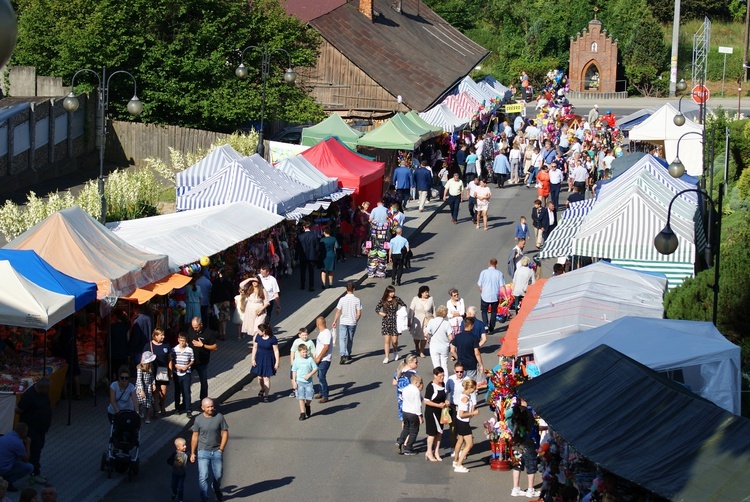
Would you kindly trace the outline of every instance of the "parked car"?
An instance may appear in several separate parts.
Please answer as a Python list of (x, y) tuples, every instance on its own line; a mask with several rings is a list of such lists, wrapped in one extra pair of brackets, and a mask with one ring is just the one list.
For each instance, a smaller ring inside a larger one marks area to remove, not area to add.
[(305, 126), (299, 125), (297, 126), (290, 126), (283, 129), (271, 137), (270, 140), (273, 141), (295, 144), (299, 145), (301, 143), (302, 131)]

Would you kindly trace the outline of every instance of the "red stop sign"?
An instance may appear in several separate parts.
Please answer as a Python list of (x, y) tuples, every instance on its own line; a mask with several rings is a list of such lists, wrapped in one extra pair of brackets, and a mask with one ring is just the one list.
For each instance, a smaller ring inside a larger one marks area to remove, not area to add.
[(699, 105), (703, 104), (708, 101), (710, 97), (710, 93), (708, 88), (703, 85), (696, 85), (692, 90), (692, 99)]

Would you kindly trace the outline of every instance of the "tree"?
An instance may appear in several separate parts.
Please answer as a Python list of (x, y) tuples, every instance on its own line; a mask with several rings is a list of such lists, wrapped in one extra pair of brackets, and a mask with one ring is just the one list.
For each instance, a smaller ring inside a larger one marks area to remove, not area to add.
[[(143, 121), (231, 132), (243, 122), (260, 119), (260, 61), (258, 53), (247, 51), (244, 64), (250, 69), (249, 81), (238, 81), (233, 72), (240, 61), (239, 50), (252, 44), (289, 51), (294, 68), (312, 67), (316, 62), (319, 39), (317, 33), (286, 13), (276, 0), (150, 0), (18, 0), (19, 24), (19, 44), (11, 63), (35, 66), (40, 73), (62, 77), (68, 83), (77, 69), (84, 68), (99, 69), (106, 65), (111, 71), (122, 69), (130, 71), (137, 78), (139, 95), (144, 103)], [(284, 85), (282, 77), (289, 62), (282, 53), (272, 56), (271, 78), (268, 82), (267, 118), (302, 123), (322, 118), (322, 110), (301, 87)], [(110, 108), (114, 115), (127, 120), (125, 106), (132, 93), (132, 84), (129, 79), (118, 76), (110, 84)], [(95, 78), (81, 75), (76, 83), (87, 83), (89, 88), (96, 86)]]
[(625, 54), (623, 57), (626, 77), (630, 86), (645, 96), (653, 95), (657, 78), (666, 64), (668, 53), (664, 42), (663, 33), (658, 23), (651, 17), (640, 20), (636, 25), (637, 29), (633, 30), (624, 47)]

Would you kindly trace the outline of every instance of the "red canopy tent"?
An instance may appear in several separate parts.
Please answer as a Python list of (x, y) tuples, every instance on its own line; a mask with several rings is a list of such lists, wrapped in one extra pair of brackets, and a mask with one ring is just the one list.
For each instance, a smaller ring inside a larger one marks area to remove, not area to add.
[(336, 177), (340, 187), (354, 189), (353, 198), (357, 204), (367, 200), (373, 205), (382, 198), (383, 181), (385, 174), (385, 162), (371, 161), (354, 152), (341, 143), (335, 137), (331, 137), (300, 154), (316, 167), (320, 172), (329, 177)]
[(518, 349), (518, 339), (523, 322), (539, 301), (543, 287), (548, 279), (539, 279), (533, 285), (529, 285), (518, 313), (509, 323), (507, 331), (502, 341), (502, 344), (498, 355), (511, 357), (517, 355)]

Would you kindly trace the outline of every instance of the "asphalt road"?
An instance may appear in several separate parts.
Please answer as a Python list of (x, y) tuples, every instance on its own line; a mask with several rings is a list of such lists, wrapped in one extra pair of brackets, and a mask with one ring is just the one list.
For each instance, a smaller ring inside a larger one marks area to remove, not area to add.
[[(259, 402), (257, 382), (252, 383), (219, 407), (229, 423), (230, 437), (225, 457), (224, 486), (225, 500), (317, 500), (346, 501), (495, 499), (511, 500), (511, 473), (491, 471), (487, 464), (489, 445), (480, 425), (492, 415), (487, 408), (473, 421), (475, 445), (466, 463), (471, 472), (464, 474), (454, 473), (448, 457), (442, 463), (426, 461), (423, 456), (405, 457), (397, 455), (393, 441), (401, 430), (396, 413), (395, 390), (391, 382), (397, 363), (382, 364), (383, 350), (379, 317), (374, 312), (374, 307), (389, 281), (369, 279), (356, 291), (363, 303), (363, 314), (355, 338), (353, 363), (344, 367), (338, 364), (338, 347), (334, 347), (334, 360), (328, 375), (331, 390), (330, 401), (323, 405), (313, 402), (313, 416), (305, 422), (298, 421), (298, 404), (288, 396), (290, 389), (287, 358), (272, 383), (273, 400), (266, 404)], [(521, 214), (529, 216), (536, 190), (515, 188), (494, 189), (490, 207), (490, 231), (478, 230), (469, 222), (466, 202), (461, 207), (461, 224), (452, 225), (446, 208), (411, 242), (416, 255), (397, 292), (408, 305), (420, 285), (429, 285), (438, 305), (447, 302), (449, 287), (457, 287), (468, 305), (478, 305), (477, 277), (492, 256), (497, 257), (504, 271), (507, 255), (514, 244), (513, 235), (515, 224)], [(132, 484), (125, 481), (105, 498), (110, 501), (163, 501), (169, 497), (170, 468), (165, 461), (171, 449), (167, 447), (142, 467), (140, 476)], [(492, 335), (482, 352), (486, 368), (496, 364), (500, 333)], [(197, 468), (191, 465), (186, 486), (186, 502), (198, 501)], [(419, 372), (428, 382), (432, 368), (429, 358), (420, 359)], [(402, 337), (402, 355), (413, 346), (410, 337)], [(418, 451), (425, 451), (425, 436), (423, 427), (417, 442)]]

